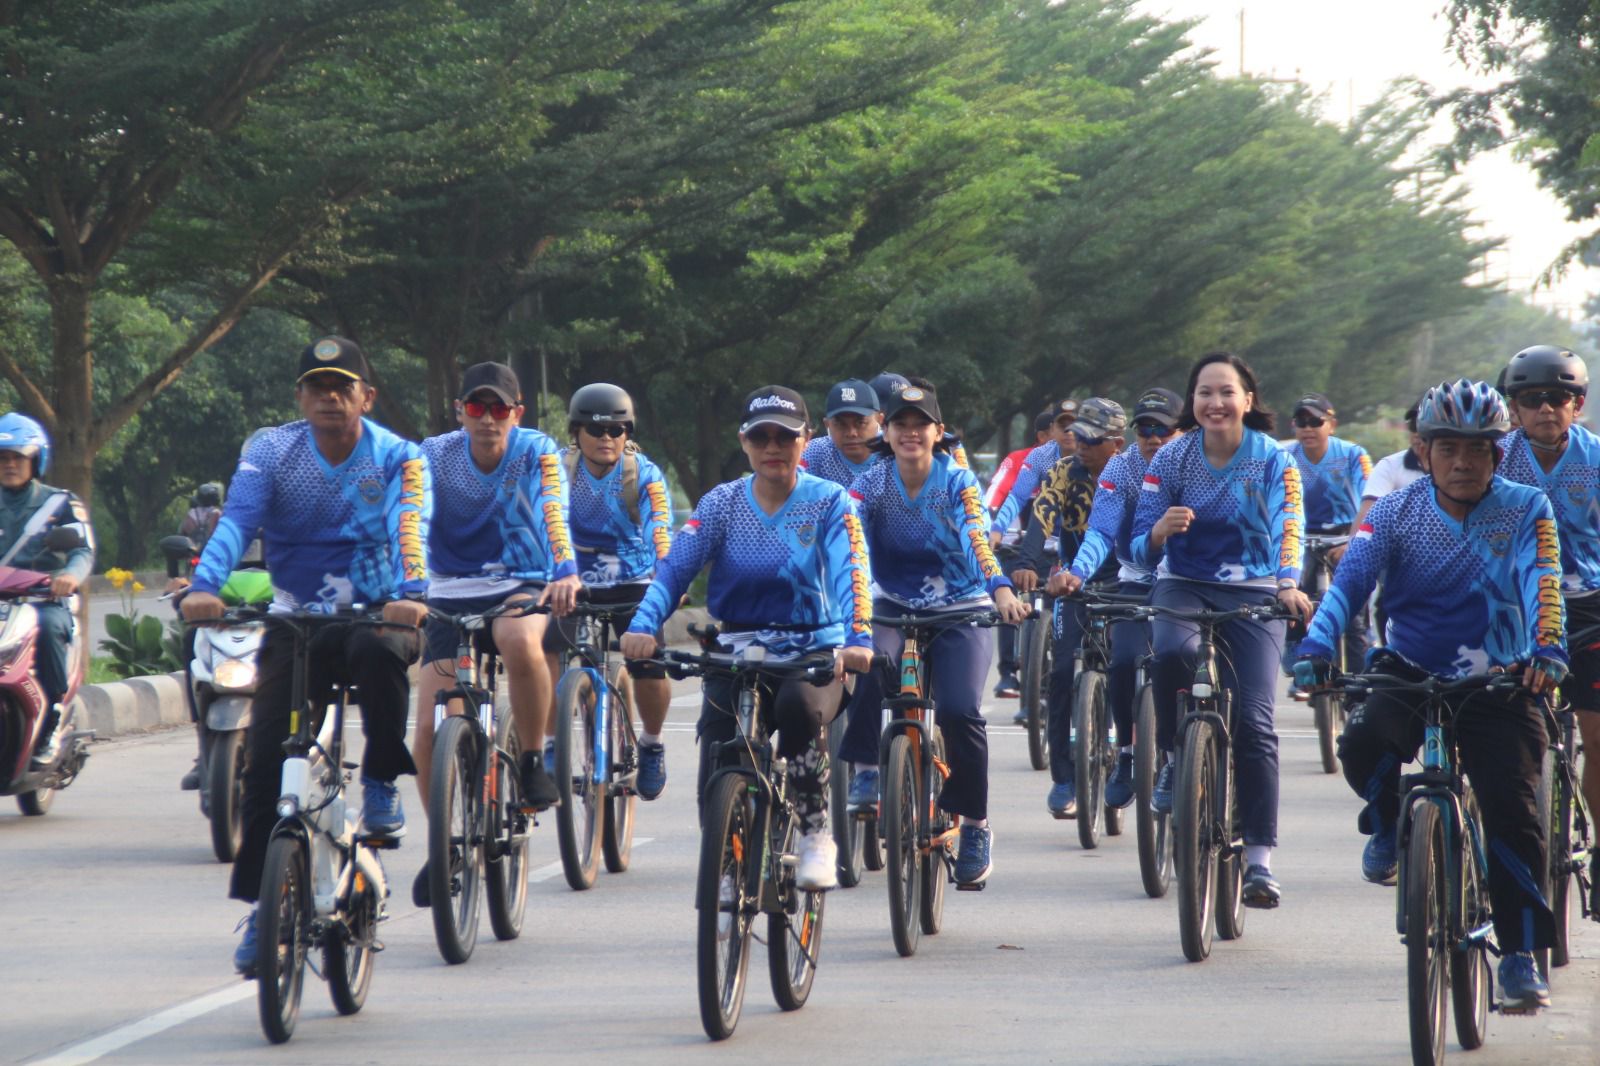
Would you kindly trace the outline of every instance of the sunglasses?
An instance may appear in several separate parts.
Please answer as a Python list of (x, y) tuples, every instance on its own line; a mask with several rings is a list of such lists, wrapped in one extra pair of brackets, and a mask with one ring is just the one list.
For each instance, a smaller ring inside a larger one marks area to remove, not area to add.
[(587, 435), (596, 438), (608, 438), (615, 439), (624, 436), (627, 431), (626, 426), (611, 424), (585, 424), (582, 428)]
[(1547, 404), (1556, 409), (1564, 407), (1573, 402), (1574, 394), (1564, 389), (1548, 389), (1550, 390), (1532, 391), (1526, 390), (1516, 393), (1515, 400), (1518, 406), (1534, 411)]
[(499, 401), (488, 403), (476, 400), (465, 400), (463, 404), (463, 411), (469, 418), (480, 418), (486, 413), (490, 414), (495, 421), (503, 421), (510, 417), (513, 407)]
[(1309, 415), (1294, 415), (1293, 423), (1297, 428), (1321, 428), (1325, 423), (1324, 419)]
[(1105, 444), (1113, 438), (1106, 436), (1091, 439), (1077, 436), (1077, 443), (1080, 448), (1091, 448), (1100, 446)]
[(1135, 428), (1139, 436), (1145, 438), (1165, 438), (1171, 435), (1176, 431), (1176, 427), (1163, 425), (1158, 423), (1138, 423)]
[(774, 444), (783, 445), (790, 445), (799, 440), (801, 435), (791, 432), (758, 430), (746, 432), (745, 439), (757, 448), (765, 448)]

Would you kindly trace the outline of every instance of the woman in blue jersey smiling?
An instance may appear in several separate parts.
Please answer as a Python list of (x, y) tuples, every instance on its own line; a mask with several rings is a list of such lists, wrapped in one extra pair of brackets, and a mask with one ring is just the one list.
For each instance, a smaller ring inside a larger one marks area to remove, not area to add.
[[(804, 398), (789, 388), (770, 386), (753, 391), (745, 401), (739, 436), (754, 475), (714, 487), (699, 502), (694, 513), (673, 541), (620, 644), (629, 660), (652, 657), (658, 648), (657, 633), (701, 568), (710, 565), (707, 606), (722, 625), (724, 646), (735, 649), (757, 643), (771, 660), (837, 648), (840, 668), (858, 673), (870, 667), (872, 651), (867, 555), (859, 521), (843, 487), (801, 471), (800, 457), (810, 434)], [(805, 831), (798, 850), (797, 883), (808, 891), (837, 885), (837, 855), (827, 821), (828, 765), (821, 731), (839, 710), (842, 671), (826, 686), (786, 680), (771, 695), (779, 738), (778, 752), (797, 770), (796, 797)], [(706, 678), (699, 727), (701, 747), (699, 789), (702, 794), (710, 771), (709, 753), (736, 733), (735, 690), (730, 678)]]
[[(1260, 403), (1256, 377), (1246, 362), (1229, 352), (1204, 355), (1191, 372), (1179, 428), (1199, 429), (1160, 449), (1149, 464), (1135, 512), (1130, 549), (1139, 565), (1158, 567), (1151, 603), (1174, 608), (1224, 610), (1276, 601), (1303, 619), (1309, 619), (1311, 604), (1298, 587), (1302, 562), (1303, 509), (1298, 468), (1269, 435), (1275, 416)], [(1233, 738), (1239, 808), (1246, 848), (1245, 903), (1259, 907), (1276, 907), (1282, 892), (1271, 872), (1271, 851), (1276, 842), (1279, 779), (1277, 737), (1274, 730), (1275, 691), (1285, 634), (1283, 621), (1235, 620), (1217, 630), (1223, 684), (1234, 692)], [(1175, 738), (1178, 690), (1193, 676), (1199, 633), (1193, 624), (1159, 617), (1152, 624), (1158, 744), (1171, 753)], [(1162, 812), (1171, 811), (1173, 762), (1166, 762), (1154, 790), (1153, 803)]]

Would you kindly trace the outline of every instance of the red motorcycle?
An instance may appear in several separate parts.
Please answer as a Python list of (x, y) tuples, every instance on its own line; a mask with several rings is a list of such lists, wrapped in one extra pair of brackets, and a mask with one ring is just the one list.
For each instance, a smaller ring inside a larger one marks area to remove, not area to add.
[[(36, 604), (58, 602), (48, 591), (52, 574), (10, 567), (0, 567), (0, 794), (14, 795), (24, 815), (44, 815), (52, 804), (55, 792), (72, 784), (88, 757), (87, 744), (94, 732), (72, 729), (73, 702), (86, 668), (86, 654), (75, 616), (68, 656), (68, 690), (62, 701), (58, 754), (47, 766), (34, 766), (34, 752), (54, 713), (33, 672), (38, 632)], [(70, 551), (80, 543), (79, 534), (70, 530), (51, 530), (45, 543), (52, 551)]]

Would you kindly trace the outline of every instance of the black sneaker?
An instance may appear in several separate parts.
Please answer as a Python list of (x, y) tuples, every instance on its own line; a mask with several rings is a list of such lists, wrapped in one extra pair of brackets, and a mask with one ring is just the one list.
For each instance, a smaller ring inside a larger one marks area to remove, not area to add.
[(525, 752), (521, 754), (519, 767), (522, 790), (522, 809), (542, 810), (555, 805), (559, 800), (559, 793), (555, 782), (545, 769), (541, 753)]
[(1242, 899), (1245, 906), (1261, 909), (1272, 909), (1277, 907), (1281, 901), (1281, 887), (1266, 867), (1258, 864), (1249, 866), (1243, 880)]
[(201, 773), (200, 764), (197, 757), (193, 765), (180, 781), (180, 791), (198, 791), (200, 787), (200, 777)]
[(413, 883), (412, 890), (412, 899), (415, 906), (419, 908), (429, 908), (431, 904), (431, 899), (428, 864), (425, 860)]

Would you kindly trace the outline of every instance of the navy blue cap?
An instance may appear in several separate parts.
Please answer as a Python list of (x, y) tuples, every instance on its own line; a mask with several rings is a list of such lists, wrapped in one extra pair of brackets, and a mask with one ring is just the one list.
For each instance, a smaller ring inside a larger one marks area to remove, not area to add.
[(858, 379), (848, 379), (835, 384), (830, 390), (826, 402), (825, 417), (832, 418), (841, 414), (856, 414), (865, 416), (878, 413), (881, 409), (877, 393), (869, 383)]
[(1182, 400), (1177, 393), (1163, 387), (1155, 387), (1146, 390), (1136, 401), (1132, 416), (1134, 423), (1145, 418), (1169, 427), (1176, 425), (1182, 412)]

